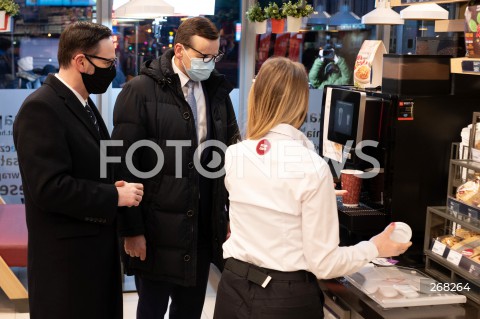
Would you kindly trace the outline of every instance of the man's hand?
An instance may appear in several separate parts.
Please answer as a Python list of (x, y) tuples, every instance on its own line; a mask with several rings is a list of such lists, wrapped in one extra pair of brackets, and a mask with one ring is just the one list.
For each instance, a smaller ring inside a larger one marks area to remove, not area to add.
[(139, 257), (142, 262), (146, 259), (146, 240), (144, 236), (145, 235), (139, 235), (137, 236), (129, 237), (125, 237), (124, 242), (124, 248), (126, 253), (131, 257)]
[(128, 183), (124, 181), (118, 181), (115, 183), (118, 193), (118, 207), (125, 206), (131, 207), (134, 206), (138, 206), (142, 199), (143, 195), (143, 185), (138, 183)]
[(396, 242), (390, 239), (390, 235), (391, 235), (395, 228), (394, 223), (391, 223), (383, 232), (371, 238), (370, 241), (375, 244), (379, 253), (379, 257), (388, 257), (397, 256), (405, 252), (412, 244), (412, 242), (402, 243)]

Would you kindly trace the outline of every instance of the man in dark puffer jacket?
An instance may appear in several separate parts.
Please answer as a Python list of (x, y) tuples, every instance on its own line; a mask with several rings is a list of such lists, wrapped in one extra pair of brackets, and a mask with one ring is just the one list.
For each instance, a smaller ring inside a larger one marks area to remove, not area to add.
[[(118, 166), (116, 178), (144, 183), (145, 194), (140, 207), (125, 208), (120, 215), (120, 236), (125, 237), (124, 246), (126, 254), (124, 260), (127, 273), (134, 274), (139, 296), (137, 318), (163, 318), (171, 297), (170, 318), (200, 318), (204, 301), (210, 262), (214, 262), (221, 270), (223, 265), (222, 246), (227, 234), (227, 197), (222, 174), (214, 173), (223, 167), (224, 151), (216, 147), (207, 147), (195, 154), (197, 146), (205, 142), (219, 142), (226, 147), (239, 139), (239, 131), (229, 94), (233, 87), (214, 68), (214, 63), (220, 60), (222, 54), (219, 50), (219, 31), (207, 18), (197, 17), (185, 20), (178, 29), (173, 49), (166, 52), (157, 60), (146, 62), (142, 67), (140, 75), (127, 83), (118, 97), (114, 112), (114, 128), (112, 139), (124, 141), (120, 152), (118, 147), (116, 153), (122, 157), (122, 164)], [(140, 140), (145, 147), (137, 147), (131, 158), (136, 171), (127, 167), (129, 146)], [(156, 166), (163, 159), (157, 153), (163, 154), (164, 165)], [(206, 172), (199, 174), (200, 164)]]

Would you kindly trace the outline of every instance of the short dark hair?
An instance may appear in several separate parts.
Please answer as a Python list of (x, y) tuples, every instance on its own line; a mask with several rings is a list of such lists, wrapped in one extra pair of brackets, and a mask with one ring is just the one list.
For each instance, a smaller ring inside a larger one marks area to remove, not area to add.
[(112, 35), (112, 31), (107, 27), (100, 24), (92, 23), (93, 22), (80, 21), (67, 26), (60, 36), (58, 51), (58, 60), (60, 68), (68, 68), (72, 59), (76, 54), (84, 52), (86, 53), (95, 54), (98, 47), (99, 42), (104, 39), (108, 38)]
[(191, 40), (192, 36), (196, 35), (210, 40), (217, 40), (220, 35), (218, 30), (214, 24), (208, 19), (203, 17), (193, 17), (186, 20), (179, 26), (175, 39), (175, 43), (185, 44), (189, 46), (191, 45)]

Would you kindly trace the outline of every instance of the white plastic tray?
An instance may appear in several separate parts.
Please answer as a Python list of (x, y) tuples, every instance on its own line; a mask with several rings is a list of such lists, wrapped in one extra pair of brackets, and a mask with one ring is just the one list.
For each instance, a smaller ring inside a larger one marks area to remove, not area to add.
[[(367, 295), (384, 308), (390, 308), (420, 306), (450, 304), (466, 303), (466, 297), (457, 293), (448, 291), (436, 292), (431, 292), (432, 283), (439, 283), (427, 275), (411, 268), (397, 267), (378, 267), (372, 264), (368, 264), (357, 272), (351, 275), (345, 276), (348, 281)], [(400, 294), (394, 297), (386, 297), (378, 290), (372, 293), (372, 286), (378, 287), (383, 286), (393, 287), (393, 285), (409, 285), (417, 291), (418, 296), (414, 298), (407, 298)], [(447, 285), (447, 289), (452, 289), (453, 285)]]

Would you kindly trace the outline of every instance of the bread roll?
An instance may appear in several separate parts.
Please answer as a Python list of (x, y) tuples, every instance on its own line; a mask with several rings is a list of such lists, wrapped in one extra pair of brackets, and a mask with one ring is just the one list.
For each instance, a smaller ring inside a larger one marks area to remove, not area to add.
[(474, 232), (467, 229), (461, 228), (460, 228), (455, 231), (455, 235), (464, 239), (465, 239), (469, 238), (473, 236), (477, 236), (478, 234)]
[(440, 239), (441, 243), (445, 244), (449, 248), (462, 241), (462, 238), (456, 236), (450, 235), (446, 236), (444, 236), (444, 237)]

